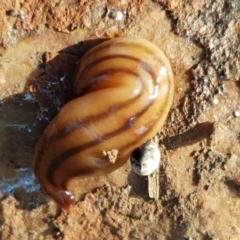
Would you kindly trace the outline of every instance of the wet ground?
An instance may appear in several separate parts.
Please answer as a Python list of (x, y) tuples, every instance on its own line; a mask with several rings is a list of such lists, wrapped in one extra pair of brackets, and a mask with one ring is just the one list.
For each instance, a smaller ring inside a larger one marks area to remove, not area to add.
[[(240, 206), (240, 193), (239, 128), (240, 124), (239, 89), (239, 39), (240, 23), (238, 18), (240, 9), (239, 1), (189, 1), (185, 0), (163, 1), (138, 0), (130, 1), (87, 1), (42, 1), (30, 2), (0, 1), (0, 146), (0, 195), (1, 199), (0, 239), (170, 239), (240, 239), (240, 226), (238, 210)], [(31, 165), (35, 143), (43, 130), (63, 105), (73, 97), (71, 86), (71, 81), (76, 63), (87, 50), (105, 39), (119, 36), (137, 36), (148, 39), (160, 47), (170, 60), (175, 78), (175, 93), (173, 106), (163, 129), (159, 130), (159, 145), (162, 155), (159, 173), (159, 182), (155, 185), (159, 192), (159, 200), (150, 199), (148, 192), (148, 178), (138, 176), (133, 173), (129, 162), (121, 168), (107, 176), (80, 180), (74, 191), (80, 200), (68, 211), (63, 211), (51, 200), (41, 192), (31, 170)]]

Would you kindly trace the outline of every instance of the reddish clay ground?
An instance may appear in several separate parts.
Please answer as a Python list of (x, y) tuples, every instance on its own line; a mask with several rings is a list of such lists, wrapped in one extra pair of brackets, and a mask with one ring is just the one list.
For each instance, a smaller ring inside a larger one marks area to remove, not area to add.
[[(238, 210), (240, 206), (240, 164), (239, 135), (240, 121), (239, 94), (239, 75), (240, 61), (239, 40), (240, 22), (239, 18), (240, 8), (239, 1), (179, 0), (164, 1), (136, 0), (109, 1), (105, 0), (91, 1), (80, 0), (74, 1), (0, 1), (0, 167), (0, 239), (6, 240), (25, 239), (162, 239), (175, 239), (226, 239), (235, 240), (240, 239), (240, 220)], [(72, 98), (71, 81), (77, 60), (90, 48), (105, 39), (118, 36), (137, 36), (148, 39), (160, 47), (170, 60), (175, 77), (175, 94), (173, 106), (163, 129), (159, 130), (160, 146), (162, 157), (156, 188), (160, 195), (158, 200), (151, 199), (148, 194), (148, 178), (136, 176), (132, 171), (129, 162), (108, 176), (80, 180), (74, 191), (79, 198), (77, 204), (68, 211), (62, 211), (56, 204), (41, 193), (31, 171), (34, 146), (42, 131), (63, 105)]]

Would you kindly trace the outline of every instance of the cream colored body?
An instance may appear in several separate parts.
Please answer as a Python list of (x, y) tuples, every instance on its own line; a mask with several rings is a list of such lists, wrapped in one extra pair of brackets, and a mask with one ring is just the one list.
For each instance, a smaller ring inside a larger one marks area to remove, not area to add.
[[(83, 56), (77, 68), (74, 80), (74, 90), (76, 94), (76, 98), (65, 105), (44, 131), (36, 146), (33, 167), (35, 173), (44, 191), (63, 207), (68, 208), (72, 201), (68, 201), (68, 194), (63, 196), (67, 190), (69, 181), (73, 178), (95, 176), (109, 173), (123, 165), (129, 157), (132, 151), (154, 136), (162, 126), (166, 118), (172, 103), (174, 90), (173, 77), (170, 65), (167, 59), (160, 49), (148, 41), (138, 38), (122, 37), (109, 40), (94, 47)], [(111, 163), (107, 157), (102, 155), (102, 151), (110, 151), (115, 148), (118, 152), (116, 163)], [(55, 194), (60, 191), (61, 195)]]

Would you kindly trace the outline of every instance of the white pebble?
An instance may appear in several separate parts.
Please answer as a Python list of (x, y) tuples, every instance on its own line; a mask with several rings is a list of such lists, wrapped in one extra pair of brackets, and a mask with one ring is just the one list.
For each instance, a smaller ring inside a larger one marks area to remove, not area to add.
[[(133, 153), (130, 157), (131, 164), (134, 172), (138, 174), (143, 176), (147, 176), (154, 172), (159, 166), (160, 162), (160, 151), (157, 145), (151, 140), (149, 140), (144, 144), (140, 150), (139, 156), (133, 156)], [(138, 158), (140, 159), (135, 159)]]

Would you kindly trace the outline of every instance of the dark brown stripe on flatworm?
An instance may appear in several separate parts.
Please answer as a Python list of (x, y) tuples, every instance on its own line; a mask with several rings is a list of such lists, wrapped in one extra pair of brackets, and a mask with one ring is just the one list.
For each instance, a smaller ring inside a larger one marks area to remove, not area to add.
[(33, 171), (34, 169), (35, 174), (36, 172), (36, 171), (38, 168), (38, 166), (41, 161), (41, 157), (44, 153), (46, 149), (46, 145), (47, 146), (49, 141), (48, 140), (45, 136), (42, 136), (43, 141), (42, 139), (41, 143), (40, 146), (39, 146), (37, 151), (36, 154), (34, 161), (35, 165)]
[[(48, 148), (48, 146), (47, 148), (48, 143), (57, 138), (61, 138), (63, 136), (67, 133), (72, 132), (72, 131), (80, 126), (88, 126), (90, 123), (90, 121), (98, 121), (102, 119), (103, 117), (107, 117), (110, 114), (114, 112), (118, 109), (120, 109), (124, 108), (129, 104), (132, 102), (134, 102), (138, 97), (139, 99), (140, 95), (139, 93), (136, 97), (127, 102), (125, 102), (117, 106), (114, 106), (114, 110), (112, 106), (105, 112), (102, 113), (96, 116), (92, 116), (90, 119), (88, 118), (81, 120), (83, 121), (72, 123), (76, 126), (72, 126), (72, 128), (68, 129), (70, 131), (66, 131), (65, 129), (60, 130), (58, 134), (52, 136), (51, 139), (45, 139), (42, 141), (43, 145), (42, 143), (43, 146), (40, 145), (39, 149), (40, 149), (38, 154), (37, 155), (37, 161), (35, 168), (35, 173), (39, 168), (39, 164), (41, 161), (41, 157)], [(171, 89), (171, 81), (168, 81), (169, 83), (170, 88), (168, 89)], [(166, 98), (165, 103), (167, 100)], [(148, 132), (147, 130), (146, 134)]]
[[(63, 182), (66, 182), (71, 179), (80, 175), (80, 174), (89, 175), (87, 174), (92, 173), (95, 171), (92, 171), (86, 172), (87, 168), (86, 170), (85, 168), (83, 172), (81, 168), (80, 170), (76, 170), (75, 172), (70, 172), (72, 173), (65, 177), (65, 181)], [(138, 117), (147, 111), (153, 102), (152, 100), (148, 105), (145, 106), (144, 111), (137, 113)], [(134, 145), (136, 143), (135, 139), (134, 141), (130, 142), (127, 143), (127, 147)], [(153, 126), (153, 124), (145, 133), (140, 136), (142, 137), (146, 135), (147, 135)], [(51, 180), (50, 182), (55, 186), (53, 179), (54, 173), (52, 171)], [(165, 98), (164, 105), (165, 105), (168, 100), (166, 99)], [(64, 189), (67, 187), (65, 186), (60, 186)], [(162, 111), (160, 109), (159, 116)], [(155, 123), (154, 126), (157, 122), (157, 121), (153, 122)], [(125, 156), (128, 157), (130, 156)], [(48, 179), (49, 181), (49, 178)]]
[[(61, 154), (59, 157), (55, 158), (49, 166), (46, 175), (47, 180), (52, 184), (55, 186), (54, 179), (54, 173), (59, 166), (64, 163), (67, 159), (76, 154), (89, 148), (99, 144), (100, 143), (116, 136), (117, 135), (122, 133), (128, 130), (134, 124), (133, 119), (135, 120), (146, 112), (153, 102), (152, 99), (148, 104), (128, 120), (127, 120), (123, 126), (119, 128), (114, 131), (110, 132), (99, 138), (97, 138), (92, 141), (87, 143), (71, 149)], [(70, 178), (76, 175), (69, 175), (69, 179)]]
[[(78, 96), (82, 96), (88, 93), (88, 88), (92, 86), (91, 85), (98, 81), (102, 80), (97, 77), (109, 74), (116, 72), (126, 72), (126, 73), (134, 75), (139, 79), (139, 77), (142, 77), (139, 74), (126, 68), (122, 67), (115, 67), (117, 68), (106, 69), (100, 72), (97, 72), (96, 76), (92, 76), (91, 79), (94, 79), (94, 81), (88, 81), (81, 91), (82, 92), (78, 92)], [(153, 70), (151, 66), (147, 63), (143, 61), (139, 61), (143, 69), (149, 74), (155, 85), (156, 86), (157, 84), (156, 75)], [(84, 74), (80, 74), (80, 75), (78, 78), (78, 80), (82, 78)], [(133, 60), (132, 58), (131, 60)]]
[[(88, 172), (87, 169), (82, 170), (82, 169), (79, 170), (74, 171), (76, 172), (70, 172), (72, 173), (67, 176), (66, 176), (64, 181), (63, 182), (67, 183), (68, 181), (69, 180), (80, 175), (84, 176), (85, 175), (89, 175), (89, 173), (93, 173), (94, 171), (90, 169)], [(151, 129), (153, 126), (152, 124), (151, 128), (150, 128), (143, 134), (140, 136), (142, 137), (148, 134), (149, 131), (151, 131)], [(135, 140), (131, 142), (128, 142), (127, 146), (129, 147), (131, 144), (131, 146), (135, 144), (136, 142)], [(52, 178), (50, 182), (55, 186), (55, 184), (53, 182), (53, 176), (54, 174), (51, 176)], [(65, 186), (60, 186), (64, 189), (67, 187)], [(130, 156), (125, 156), (128, 157)], [(156, 122), (155, 123), (156, 125)]]
[(141, 81), (141, 86), (142, 84), (141, 90), (135, 97), (130, 100), (114, 106), (110, 106), (110, 108), (106, 111), (95, 116), (89, 116), (81, 121), (72, 123), (70, 127), (68, 126), (66, 130), (66, 128), (59, 130), (55, 137), (53, 138), (60, 138), (66, 135), (67, 134), (72, 132), (80, 127), (87, 127), (90, 123), (94, 122), (99, 121), (104, 118), (108, 118), (107, 117), (115, 112), (124, 108), (126, 108), (136, 101), (137, 99), (141, 97), (144, 89), (142, 78), (140, 77), (134, 72), (128, 69), (123, 68), (119, 68), (115, 69), (111, 68), (112, 69), (108, 69), (107, 72), (103, 71), (104, 72), (100, 72), (100, 75), (105, 73), (107, 74), (117, 72), (119, 71), (134, 75)]
[[(115, 68), (109, 68), (96, 73), (96, 75), (92, 76), (91, 79), (95, 79), (95, 80), (90, 82), (90, 79), (89, 82), (91, 83), (87, 83), (85, 87), (81, 90), (81, 92), (80, 96), (83, 96), (88, 93), (87, 92), (88, 87), (92, 87), (90, 86), (98, 81), (100, 81), (103, 79), (97, 79), (97, 76), (107, 74), (105, 75), (110, 74), (121, 72), (128, 73), (126, 74), (132, 75), (138, 78), (140, 77), (139, 74), (127, 68), (121, 67), (117, 67)], [(142, 81), (142, 78), (141, 79)]]
[[(123, 42), (119, 43), (115, 43), (114, 46), (118, 46), (121, 47), (119, 46), (129, 47), (129, 45), (136, 47), (138, 47), (142, 49), (143, 48), (142, 44), (134, 43), (130, 44), (128, 43)], [(43, 142), (42, 146), (40, 145), (39, 149), (40, 149), (39, 151), (41, 156), (43, 155), (45, 151), (46, 150), (43, 150), (48, 148), (48, 143), (49, 143), (51, 139), (45, 139), (47, 140), (43, 140)], [(148, 53), (155, 55), (155, 51), (149, 50), (149, 48), (145, 48), (145, 51)], [(102, 49), (98, 48), (95, 50), (99, 51), (102, 50), (109, 48), (109, 45), (107, 45), (101, 48)], [(86, 119), (85, 125), (86, 123), (87, 125), (87, 121), (90, 121)], [(102, 118), (102, 115), (101, 117), (95, 116), (98, 118)], [(70, 131), (66, 131), (68, 132), (72, 132), (71, 131), (71, 128)], [(115, 106), (115, 110), (117, 107), (118, 106)], [(159, 60), (162, 62), (160, 58)], [(74, 129), (74, 125), (73, 127), (72, 129)], [(38, 169), (37, 165), (36, 168), (37, 169)], [(151, 75), (150, 71), (149, 74)], [(154, 80), (156, 80), (155, 78)], [(81, 124), (80, 122), (79, 124)], [(38, 160), (37, 162), (39, 162)], [(144, 69), (144, 66), (143, 67)]]
[[(129, 106), (142, 95), (144, 89), (143, 84), (142, 78), (135, 72), (128, 69), (121, 67), (117, 67), (119, 68), (113, 68), (107, 69), (97, 73), (97, 75), (112, 74), (110, 73), (119, 72), (124, 72), (129, 74), (134, 75), (141, 81), (142, 87), (140, 94), (139, 94), (134, 98), (131, 99), (131, 100), (118, 105), (115, 105), (114, 108), (112, 106), (105, 112), (103, 114), (91, 117), (86, 118), (86, 122), (84, 121), (79, 122), (79, 125), (72, 123), (76, 126), (74, 129), (74, 126), (68, 130), (71, 130), (71, 132), (75, 129), (82, 125), (85, 127), (88, 126), (85, 124), (96, 120), (100, 120), (105, 117), (110, 116), (108, 115), (112, 114), (118, 110), (125, 108), (127, 108)], [(144, 70), (149, 73), (156, 86), (157, 84), (156, 76), (151, 67), (146, 62), (142, 61), (141, 60), (141, 64)], [(64, 132), (60, 130), (60, 132), (58, 135), (59, 138), (63, 136), (64, 134), (70, 132), (68, 131), (64, 131)], [(87, 86), (83, 88), (82, 92), (86, 92), (88, 87), (88, 85)], [(90, 85), (95, 83), (93, 83), (89, 84)]]
[[(101, 45), (97, 45), (95, 49), (95, 47), (93, 48), (94, 54), (98, 54), (96, 53), (100, 51), (106, 52), (107, 49), (112, 48), (139, 48), (142, 52), (143, 48), (144, 50), (147, 54), (154, 55), (156, 55), (156, 51), (149, 48), (150, 47), (144, 47), (146, 46), (142, 43), (132, 42), (127, 42), (121, 41), (123, 42), (118, 42), (110, 43), (106, 45), (102, 46)], [(92, 53), (90, 49), (90, 53), (87, 54), (92, 54)]]
[[(128, 142), (127, 145), (122, 147), (124, 149), (126, 147), (130, 148), (131, 147), (134, 145), (135, 145), (136, 141), (131, 141), (133, 142)], [(140, 136), (143, 137), (148, 134), (149, 130), (150, 132), (151, 130), (154, 126), (156, 123), (157, 125), (157, 121), (155, 121), (155, 124), (150, 127), (152, 128), (150, 128)], [(168, 98), (165, 98), (165, 100), (163, 104), (161, 105), (164, 106), (165, 106), (168, 100)], [(160, 116), (162, 111), (160, 107), (160, 110), (158, 114)], [(121, 151), (121, 149), (118, 150)]]
[[(36, 161), (35, 159), (36, 164), (34, 168), (34, 172), (37, 173), (35, 172), (41, 171), (40, 170), (39, 166), (43, 155), (47, 151), (50, 146), (49, 142), (50, 143), (53, 143), (55, 140), (65, 136), (68, 134), (72, 133), (72, 132), (80, 127), (87, 127), (93, 122), (101, 121), (102, 119), (107, 117), (115, 112), (124, 108), (126, 108), (136, 101), (136, 100), (142, 96), (144, 88), (143, 81), (142, 77), (138, 77), (139, 81), (141, 82), (141, 86), (142, 86), (140, 91), (135, 97), (128, 101), (119, 104), (114, 106), (110, 106), (107, 110), (97, 115), (93, 116), (89, 116), (85, 118), (80, 121), (71, 123), (71, 125), (67, 127), (68, 128), (64, 127), (61, 129), (59, 129), (58, 133), (54, 134), (49, 138), (42, 136), (42, 140), (40, 145), (36, 154)], [(126, 69), (129, 74), (133, 73), (127, 69)], [(133, 74), (136, 76), (136, 73)]]
[[(78, 81), (83, 78), (84, 74), (88, 72), (91, 68), (96, 66), (96, 65), (101, 63), (107, 60), (118, 58), (122, 58), (128, 60), (136, 62), (138, 62), (142, 67), (151, 77), (155, 83), (156, 84), (157, 84), (156, 79), (156, 75), (151, 65), (150, 65), (146, 62), (145, 61), (138, 58), (127, 55), (119, 54), (113, 54), (115, 55), (111, 55), (103, 57), (87, 65), (82, 71), (78, 77), (75, 81)], [(93, 84), (92, 82), (88, 82), (86, 86), (81, 91), (78, 95), (84, 95), (85, 90), (88, 86), (89, 85)], [(123, 67), (121, 66), (118, 68), (115, 69), (119, 69), (120, 72)], [(137, 78), (139, 75), (137, 72), (136, 74)], [(98, 75), (102, 74), (104, 73), (98, 73)], [(158, 61), (159, 60), (155, 58), (155, 60), (156, 60)], [(162, 64), (162, 63), (163, 62), (159, 63)]]

